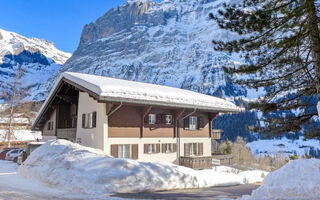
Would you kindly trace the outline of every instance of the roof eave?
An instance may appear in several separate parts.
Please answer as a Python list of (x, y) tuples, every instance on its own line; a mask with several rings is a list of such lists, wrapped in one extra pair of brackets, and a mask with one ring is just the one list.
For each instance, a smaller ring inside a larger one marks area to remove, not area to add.
[(238, 113), (242, 111), (242, 109), (237, 107), (238, 108), (227, 108), (203, 106), (187, 104), (166, 102), (155, 101), (145, 100), (138, 100), (126, 98), (122, 98), (106, 96), (99, 96), (99, 101), (102, 102), (122, 102), (126, 103), (143, 104), (158, 106), (164, 106), (176, 108), (195, 109), (195, 108), (199, 110), (206, 110), (223, 113)]

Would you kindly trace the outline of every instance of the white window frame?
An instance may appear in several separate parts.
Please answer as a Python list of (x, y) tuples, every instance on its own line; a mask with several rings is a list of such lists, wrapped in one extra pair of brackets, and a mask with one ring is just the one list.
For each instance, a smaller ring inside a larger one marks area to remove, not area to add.
[[(165, 120), (167, 125), (171, 125), (173, 121), (173, 119), (172, 115), (165, 115)], [(168, 122), (169, 121), (171, 122)]]
[[(119, 144), (118, 147), (118, 158), (130, 159), (131, 157), (132, 152), (131, 151), (131, 145), (129, 144)], [(124, 151), (126, 150), (126, 146), (129, 149), (127, 149), (129, 152)]]
[(156, 144), (148, 144), (148, 154), (151, 154), (156, 153)]
[(89, 113), (88, 114), (88, 128), (93, 128), (93, 113), (91, 112)]
[[(166, 149), (165, 153), (172, 153), (173, 151), (173, 144), (171, 143), (167, 143), (166, 145), (165, 143)], [(168, 149), (168, 147), (169, 147), (169, 148)]]
[(148, 123), (151, 124), (156, 124), (156, 114), (149, 114), (148, 117)]
[(190, 116), (189, 119), (189, 130), (196, 130), (197, 128), (197, 120), (198, 120), (196, 116)]
[(190, 143), (189, 146), (189, 152), (190, 156), (197, 156), (199, 152), (197, 151), (199, 151), (198, 148), (198, 143)]

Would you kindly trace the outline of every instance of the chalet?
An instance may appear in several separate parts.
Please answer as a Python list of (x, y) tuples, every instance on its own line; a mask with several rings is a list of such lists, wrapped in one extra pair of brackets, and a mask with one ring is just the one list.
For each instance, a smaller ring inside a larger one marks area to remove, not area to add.
[(240, 112), (240, 108), (228, 101), (219, 98), (181, 89), (170, 87), (98, 76), (78, 73), (65, 72), (60, 76), (40, 110), (32, 125), (32, 129), (42, 131), (43, 137), (52, 137), (60, 139), (65, 139), (79, 143), (85, 146), (101, 149), (109, 155), (119, 158), (128, 158), (143, 161), (165, 161), (196, 168), (207, 168), (211, 162), (211, 140), (218, 135), (219, 131), (212, 129), (212, 120), (220, 113)]

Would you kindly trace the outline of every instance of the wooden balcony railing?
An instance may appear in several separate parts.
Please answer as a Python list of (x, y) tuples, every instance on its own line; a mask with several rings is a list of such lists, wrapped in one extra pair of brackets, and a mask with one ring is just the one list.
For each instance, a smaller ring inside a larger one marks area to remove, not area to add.
[(180, 159), (181, 165), (187, 167), (195, 169), (211, 169), (212, 167), (212, 157), (180, 157)]
[(57, 138), (66, 139), (75, 139), (76, 137), (76, 128), (65, 128), (63, 129), (57, 129)]
[(215, 139), (220, 139), (221, 137), (221, 133), (224, 131), (220, 129), (212, 129), (212, 138)]

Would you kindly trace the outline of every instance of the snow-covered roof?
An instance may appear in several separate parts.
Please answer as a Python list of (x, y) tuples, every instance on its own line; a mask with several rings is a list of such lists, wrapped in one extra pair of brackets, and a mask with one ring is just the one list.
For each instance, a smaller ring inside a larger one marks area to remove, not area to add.
[(125, 80), (105, 77), (101, 76), (70, 72), (66, 72), (61, 75), (60, 79), (65, 78), (91, 91), (99, 96), (99, 100), (114, 101), (113, 100), (134, 103), (146, 103), (150, 104), (174, 106), (176, 107), (193, 108), (232, 112), (237, 112), (241, 110), (233, 103), (223, 99), (186, 90), (177, 88), (153, 84)]
[(41, 108), (37, 117), (34, 123), (37, 121), (40, 115), (49, 102), (49, 100), (56, 88), (63, 78), (77, 85), (82, 87), (96, 95), (97, 100), (104, 101), (130, 103), (164, 106), (182, 108), (187, 108), (223, 112), (238, 112), (242, 110), (233, 103), (224, 99), (199, 93), (177, 88), (153, 84), (125, 80), (87, 74), (71, 72), (62, 73), (49, 95), (49, 96)]

